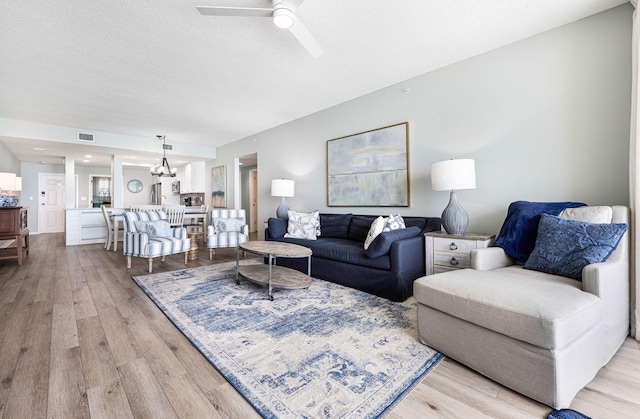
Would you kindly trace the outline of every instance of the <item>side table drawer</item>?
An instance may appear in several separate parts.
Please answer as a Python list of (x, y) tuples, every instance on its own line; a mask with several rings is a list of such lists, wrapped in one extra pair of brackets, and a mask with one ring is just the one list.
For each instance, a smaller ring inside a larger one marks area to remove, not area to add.
[(473, 241), (460, 239), (450, 238), (434, 238), (434, 249), (436, 252), (439, 251), (458, 252), (463, 253), (470, 253), (472, 249), (476, 249), (476, 243)]
[(435, 252), (434, 257), (434, 265), (439, 266), (445, 266), (449, 268), (453, 268), (460, 269), (470, 268), (470, 253)]
[(470, 254), (472, 250), (487, 247), (491, 245), (495, 239), (495, 235), (468, 233), (461, 235), (452, 235), (439, 231), (425, 233), (425, 267), (426, 275), (430, 275), (454, 270), (471, 268), (471, 259)]

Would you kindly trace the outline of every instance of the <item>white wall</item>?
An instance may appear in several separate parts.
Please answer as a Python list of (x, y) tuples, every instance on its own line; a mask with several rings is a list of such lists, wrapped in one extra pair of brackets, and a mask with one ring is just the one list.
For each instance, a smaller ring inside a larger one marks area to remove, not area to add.
[[(448, 201), (448, 192), (432, 192), (430, 185), (430, 163), (448, 158), (472, 158), (476, 160), (477, 189), (459, 191), (458, 198), (470, 215), (469, 232), (498, 233), (508, 205), (513, 200), (552, 201), (576, 200), (592, 204), (628, 204), (628, 151), (631, 75), (631, 16), (633, 7), (627, 4), (600, 14), (395, 85), (219, 148), (217, 159), (208, 163), (208, 168), (225, 163), (230, 170), (233, 157), (258, 152), (260, 221), (274, 215), (279, 199), (270, 195), (270, 179), (286, 177), (296, 180), (296, 196), (286, 200), (292, 209), (342, 213), (346, 212), (380, 214), (395, 212), (406, 215), (439, 216)], [(331, 139), (399, 123), (409, 121), (411, 204), (409, 208), (328, 208), (326, 202), (326, 142)], [(236, 192), (229, 181), (230, 198)]]
[[(123, 205), (126, 209), (132, 205), (141, 205), (150, 204), (150, 187), (153, 180), (148, 168), (143, 168), (123, 167)], [(138, 193), (133, 193), (128, 190), (126, 186), (128, 182), (133, 179), (136, 179), (141, 181), (143, 185), (142, 191)]]
[(15, 173), (20, 177), (20, 162), (11, 151), (8, 150), (4, 144), (0, 142), (0, 172)]

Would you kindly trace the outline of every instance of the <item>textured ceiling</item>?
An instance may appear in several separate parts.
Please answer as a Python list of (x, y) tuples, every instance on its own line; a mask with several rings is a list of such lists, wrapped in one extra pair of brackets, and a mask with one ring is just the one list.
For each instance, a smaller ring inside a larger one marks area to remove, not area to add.
[(290, 32), (276, 28), (269, 18), (201, 16), (195, 8), (199, 5), (270, 7), (270, 1), (219, 0), (137, 0), (133, 1), (39, 0), (4, 0), (0, 2), (0, 117), (126, 135), (152, 138), (157, 134), (164, 134), (173, 141), (217, 147), (447, 65), (614, 7), (627, 2), (622, 0), (410, 0), (305, 0), (296, 14), (323, 47), (326, 53), (318, 58), (311, 57)]

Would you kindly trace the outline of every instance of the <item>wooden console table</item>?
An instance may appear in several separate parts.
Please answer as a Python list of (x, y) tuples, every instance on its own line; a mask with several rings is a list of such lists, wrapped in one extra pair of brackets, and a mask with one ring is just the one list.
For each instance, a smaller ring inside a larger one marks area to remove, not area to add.
[[(23, 264), (23, 254), (29, 255), (29, 231), (27, 227), (27, 207), (0, 207), (0, 240), (15, 240), (15, 248), (9, 248), (0, 250), (0, 259), (10, 259), (17, 258), (19, 266)], [(15, 253), (11, 251), (15, 249)]]

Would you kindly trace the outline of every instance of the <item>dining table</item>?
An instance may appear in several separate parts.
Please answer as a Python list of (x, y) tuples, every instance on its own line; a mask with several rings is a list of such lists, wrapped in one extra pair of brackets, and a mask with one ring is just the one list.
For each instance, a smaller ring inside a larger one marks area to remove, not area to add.
[(202, 232), (195, 232), (193, 233), (201, 234), (203, 238), (203, 241), (206, 241), (207, 223), (207, 212), (202, 210), (200, 206), (196, 206), (194, 207), (186, 207), (184, 215), (184, 220), (183, 225), (192, 227), (197, 226), (202, 228)]

